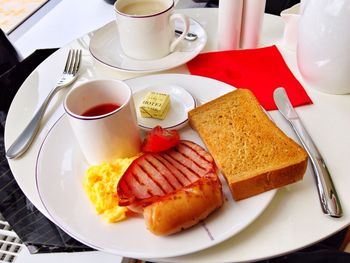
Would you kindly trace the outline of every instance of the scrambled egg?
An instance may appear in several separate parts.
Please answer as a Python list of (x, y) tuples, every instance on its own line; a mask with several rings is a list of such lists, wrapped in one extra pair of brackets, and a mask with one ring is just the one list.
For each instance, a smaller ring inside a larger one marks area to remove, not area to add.
[(126, 217), (128, 210), (126, 207), (118, 207), (118, 197), (116, 191), (117, 185), (119, 180), (134, 159), (135, 159), (139, 156), (136, 156), (131, 158), (117, 159), (110, 163), (102, 163), (102, 164), (89, 167), (84, 178), (83, 182), (83, 186), (91, 202), (94, 204), (97, 214), (100, 214), (107, 222), (112, 223), (117, 222), (122, 220)]

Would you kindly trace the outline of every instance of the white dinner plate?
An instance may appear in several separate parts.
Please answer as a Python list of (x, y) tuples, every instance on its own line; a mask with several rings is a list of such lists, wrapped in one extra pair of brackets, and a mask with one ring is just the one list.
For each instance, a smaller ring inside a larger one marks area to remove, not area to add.
[[(207, 41), (207, 35), (206, 33), (199, 23), (192, 19), (190, 19), (190, 32), (197, 34), (198, 38), (194, 41), (182, 40), (175, 51), (162, 58), (153, 60), (141, 60), (133, 59), (125, 55), (122, 50), (120, 44), (117, 32), (117, 25), (115, 21), (109, 23), (97, 30), (93, 32), (90, 42), (89, 49), (92, 55), (95, 59), (103, 64), (118, 70), (129, 72), (146, 73), (161, 71), (176, 67), (186, 63), (199, 54), (204, 47)], [(181, 25), (176, 25), (177, 28), (181, 29)]]
[[(124, 221), (113, 224), (106, 223), (96, 214), (93, 207), (83, 189), (82, 182), (86, 170), (88, 166), (79, 148), (67, 119), (64, 114), (49, 131), (39, 150), (36, 166), (36, 185), (42, 203), (54, 222), (70, 235), (85, 244), (96, 249), (124, 256), (136, 258), (161, 258), (179, 256), (205, 249), (221, 242), (236, 234), (253, 222), (265, 209), (274, 197), (276, 189), (238, 202), (233, 200), (223, 178), (221, 178), (224, 189), (225, 201), (223, 206), (201, 223), (189, 229), (174, 235), (163, 237), (155, 236), (146, 229), (143, 218), (130, 218)], [(162, 84), (177, 85), (186, 89), (200, 101), (205, 102), (213, 99), (232, 90), (233, 87), (215, 80), (191, 75), (169, 74), (165, 75), (152, 75), (133, 79), (126, 81), (135, 92), (144, 88), (145, 83), (156, 85)], [(203, 146), (203, 143), (194, 130), (187, 126), (180, 131), (181, 138), (191, 140)]]
[[(148, 84), (145, 88), (135, 92), (133, 96), (136, 110), (139, 127), (144, 130), (149, 130), (153, 128), (158, 125), (164, 128), (169, 129), (180, 129), (186, 125), (188, 120), (188, 112), (196, 107), (196, 102), (193, 96), (185, 89), (177, 85), (161, 84), (156, 85)], [(147, 93), (153, 91), (163, 93), (169, 95), (170, 99), (170, 107), (169, 111), (164, 120), (157, 119), (153, 118), (146, 118), (142, 117), (139, 108), (142, 101), (147, 95)]]

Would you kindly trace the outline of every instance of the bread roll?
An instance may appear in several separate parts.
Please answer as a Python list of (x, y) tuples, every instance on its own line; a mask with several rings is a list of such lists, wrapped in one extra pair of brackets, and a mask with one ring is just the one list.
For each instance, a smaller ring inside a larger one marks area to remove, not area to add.
[(223, 196), (220, 182), (218, 178), (202, 178), (194, 184), (168, 196), (164, 197), (160, 200), (144, 208), (143, 214), (147, 228), (153, 233), (157, 235), (169, 235), (191, 227), (207, 217), (211, 213), (218, 208), (222, 206), (223, 202)]

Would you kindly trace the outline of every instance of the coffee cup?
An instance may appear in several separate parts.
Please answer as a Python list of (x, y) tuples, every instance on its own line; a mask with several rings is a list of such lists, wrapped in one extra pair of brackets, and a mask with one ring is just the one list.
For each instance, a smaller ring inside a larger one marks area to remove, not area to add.
[(78, 86), (71, 90), (67, 95), (64, 101), (64, 108), (67, 114), (68, 119), (82, 152), (89, 164), (99, 164), (103, 162), (109, 162), (117, 158), (124, 158), (134, 156), (140, 152), (141, 141), (139, 128), (137, 122), (133, 99), (131, 90), (127, 84), (121, 81), (115, 80), (93, 80)]
[[(174, 13), (175, 5), (174, 0), (117, 0), (114, 5), (116, 16), (116, 20), (118, 32), (118, 36), (122, 50), (128, 57), (140, 60), (150, 60), (159, 59), (166, 56), (174, 51), (178, 45), (185, 37), (189, 30), (189, 18), (181, 14)], [(174, 28), (174, 24), (177, 19), (183, 23), (183, 32), (179, 37), (175, 38)]]

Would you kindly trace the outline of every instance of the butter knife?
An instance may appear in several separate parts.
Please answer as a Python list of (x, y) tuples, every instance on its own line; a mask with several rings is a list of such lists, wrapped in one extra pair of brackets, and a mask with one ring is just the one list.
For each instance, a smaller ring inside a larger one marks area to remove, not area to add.
[(304, 148), (308, 154), (314, 171), (314, 175), (317, 186), (318, 193), (323, 213), (337, 218), (342, 217), (342, 209), (339, 198), (326, 165), (321, 155), (309, 134), (308, 134), (291, 103), (284, 88), (277, 88), (273, 93), (274, 100), (280, 112), (291, 125), (301, 142)]

